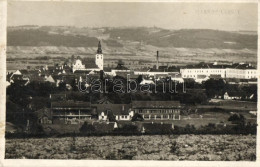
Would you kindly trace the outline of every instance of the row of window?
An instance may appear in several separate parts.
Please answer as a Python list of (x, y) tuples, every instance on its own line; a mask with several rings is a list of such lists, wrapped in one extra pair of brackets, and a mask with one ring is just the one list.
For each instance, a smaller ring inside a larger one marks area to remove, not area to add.
[(174, 118), (178, 118), (180, 116), (170, 115), (142, 115), (144, 119), (152, 119), (156, 118), (157, 119), (161, 119), (161, 118), (165, 119), (172, 118), (170, 119)]
[(162, 114), (171, 113), (178, 113), (181, 111), (178, 109), (170, 109), (160, 110), (162, 109), (158, 110), (149, 110), (145, 109), (145, 110), (140, 109), (138, 110), (139, 109), (135, 110), (135, 113), (138, 113), (136, 112), (141, 113), (158, 113)]
[(195, 75), (186, 75), (188, 76), (184, 75), (184, 78), (188, 77), (192, 78), (193, 76), (195, 79)]
[(195, 73), (193, 72), (198, 73), (205, 73), (206, 72), (207, 73), (212, 72), (210, 73), (215, 72), (220, 73), (223, 71), (221, 70), (209, 70), (211, 71), (207, 70), (205, 71), (203, 70), (187, 70), (188, 73)]
[(126, 119), (129, 117), (126, 115), (122, 115), (119, 117)]

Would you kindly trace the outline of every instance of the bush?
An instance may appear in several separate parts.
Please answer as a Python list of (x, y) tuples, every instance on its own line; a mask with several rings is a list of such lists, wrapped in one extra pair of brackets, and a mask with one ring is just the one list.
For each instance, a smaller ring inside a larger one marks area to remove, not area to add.
[(235, 124), (244, 124), (245, 122), (245, 117), (241, 114), (234, 114), (230, 116), (228, 120), (229, 121), (230, 121)]
[(93, 125), (86, 123), (88, 122), (83, 122), (85, 123), (81, 126), (80, 131), (82, 133), (91, 133), (95, 132), (96, 129), (95, 128)]
[(143, 121), (145, 119), (142, 117), (143, 116), (137, 113), (135, 113), (134, 116), (133, 116), (131, 121)]
[(116, 129), (115, 132), (115, 133), (122, 134), (138, 134), (139, 132), (137, 126), (128, 124), (125, 125), (121, 128)]

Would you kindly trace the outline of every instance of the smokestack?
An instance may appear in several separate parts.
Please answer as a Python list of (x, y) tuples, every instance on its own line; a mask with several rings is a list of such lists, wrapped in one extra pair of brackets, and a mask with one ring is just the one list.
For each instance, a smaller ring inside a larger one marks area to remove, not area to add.
[(159, 65), (159, 51), (157, 51), (156, 64), (156, 68), (158, 71)]

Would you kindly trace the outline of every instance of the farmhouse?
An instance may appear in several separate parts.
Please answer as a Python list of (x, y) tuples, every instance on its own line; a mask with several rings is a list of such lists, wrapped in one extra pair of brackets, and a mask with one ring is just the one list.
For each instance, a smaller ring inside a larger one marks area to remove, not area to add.
[(225, 95), (224, 93), (223, 98), (226, 100), (231, 100), (229, 99), (235, 100), (239, 100), (243, 97), (242, 96), (235, 92), (225, 92)]
[(93, 104), (92, 106), (94, 109), (95, 107), (98, 114), (98, 120), (106, 121), (110, 118), (109, 117), (108, 115), (110, 114), (114, 116), (116, 120), (120, 120), (124, 121), (131, 120), (134, 114), (133, 115), (133, 111), (131, 111), (130, 104)]

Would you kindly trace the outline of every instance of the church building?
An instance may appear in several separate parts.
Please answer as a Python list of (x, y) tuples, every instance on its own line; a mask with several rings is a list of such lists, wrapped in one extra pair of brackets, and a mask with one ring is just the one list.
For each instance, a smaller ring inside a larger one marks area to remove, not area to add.
[(82, 59), (79, 58), (81, 57), (77, 57), (76, 61), (74, 62), (72, 66), (73, 70), (73, 74), (76, 71), (98, 71), (103, 70), (103, 57), (101, 45), (100, 41), (99, 40), (97, 53), (95, 59), (95, 63), (96, 64), (92, 63), (94, 60), (93, 61), (91, 60), (92, 61), (89, 60), (84, 63), (83, 64)]

